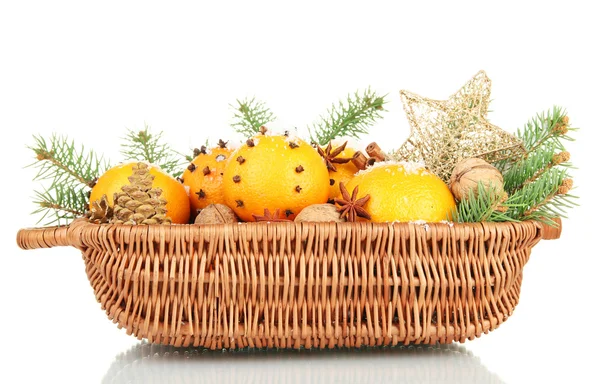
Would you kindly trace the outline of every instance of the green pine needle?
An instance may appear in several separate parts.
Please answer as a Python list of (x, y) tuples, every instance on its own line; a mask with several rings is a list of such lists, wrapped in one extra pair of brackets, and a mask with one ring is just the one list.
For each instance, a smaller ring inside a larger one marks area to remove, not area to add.
[(45, 225), (66, 224), (69, 220), (84, 215), (87, 210), (89, 200), (87, 195), (95, 183), (98, 177), (109, 168), (109, 164), (100, 156), (93, 151), (88, 151), (82, 146), (76, 146), (74, 142), (63, 136), (53, 135), (48, 139), (34, 135), (34, 146), (29, 147), (35, 154), (36, 161), (28, 166), (37, 170), (34, 180), (46, 185), (41, 192), (35, 191), (34, 203), (37, 207), (33, 214), (43, 214), (37, 223), (49, 218)]
[[(578, 130), (568, 126), (568, 120), (566, 112), (562, 107), (554, 106), (552, 109), (539, 113), (528, 121), (522, 129), (518, 129), (516, 135), (522, 142), (527, 153), (526, 158), (534, 154), (539, 153), (538, 150), (547, 151), (550, 147), (555, 151), (565, 151), (564, 141), (575, 141), (568, 133)], [(514, 165), (514, 159), (506, 159), (493, 164), (504, 173), (509, 168)]]
[(527, 157), (517, 162), (509, 169), (504, 174), (504, 188), (510, 195), (521, 188), (525, 183), (538, 177), (544, 172), (553, 166), (552, 160), (555, 154), (555, 149), (551, 146), (542, 146), (529, 153)]
[(567, 128), (565, 133), (560, 129), (561, 125), (565, 124), (566, 112), (562, 107), (554, 106), (552, 109), (538, 114), (527, 123), (523, 129), (517, 130), (517, 136), (521, 139), (527, 151), (531, 152), (549, 141), (557, 150), (565, 150), (563, 140), (572, 141), (573, 139), (567, 135), (568, 131), (575, 130), (572, 128)]
[(149, 132), (149, 126), (147, 124), (143, 130), (136, 132), (129, 130), (121, 147), (121, 153), (124, 157), (124, 160), (145, 161), (159, 167), (165, 172), (170, 174), (174, 177), (180, 176), (187, 161), (185, 156), (171, 149), (167, 144), (162, 141), (163, 131), (155, 134)]
[(509, 201), (517, 205), (506, 213), (512, 217), (519, 220), (528, 220), (528, 219), (545, 221), (557, 216), (561, 217), (565, 217), (566, 209), (573, 207), (572, 197), (557, 193), (560, 187), (568, 176), (567, 169), (553, 168), (542, 174), (539, 178), (532, 182), (525, 185), (509, 197)]
[(30, 165), (38, 169), (34, 181), (52, 180), (56, 183), (71, 181), (76, 181), (91, 187), (94, 185), (96, 178), (109, 166), (102, 157), (97, 155), (93, 150), (87, 151), (83, 146), (77, 147), (74, 142), (67, 139), (66, 137), (53, 134), (49, 140), (37, 135), (33, 136), (35, 143), (33, 147), (27, 147), (35, 152), (36, 156), (36, 162)]
[(498, 208), (511, 209), (518, 209), (520, 205), (513, 202), (501, 202), (502, 196), (492, 189), (488, 189), (484, 183), (480, 181), (477, 187), (477, 194), (472, 190), (469, 191), (467, 198), (462, 199), (458, 204), (453, 216), (453, 221), (462, 223), (467, 222), (493, 222), (518, 221)]
[(320, 117), (320, 121), (308, 128), (311, 140), (321, 145), (325, 145), (336, 138), (343, 137), (351, 137), (359, 139), (360, 135), (368, 133), (368, 128), (378, 119), (382, 117), (381, 112), (385, 111), (384, 104), (387, 102), (383, 99), (388, 95), (379, 96), (369, 88), (361, 94), (358, 91), (353, 94), (349, 94), (345, 101), (341, 101), (334, 105), (328, 110), (326, 115)]
[(41, 192), (37, 191), (35, 193), (34, 204), (39, 207), (31, 213), (34, 214), (42, 214), (37, 224), (48, 218), (44, 225), (57, 225), (66, 224), (75, 218), (83, 216), (88, 209), (88, 192), (86, 188), (69, 184), (57, 184), (45, 189)]
[(566, 217), (567, 210), (576, 206), (574, 201), (576, 197), (565, 192), (571, 188), (572, 182), (569, 172), (572, 167), (568, 161), (569, 155), (565, 147), (565, 142), (574, 140), (568, 134), (576, 129), (570, 127), (566, 111), (562, 108), (556, 106), (549, 110), (538, 114), (527, 122), (523, 128), (517, 131), (517, 137), (522, 141), (527, 152), (524, 157), (516, 159), (509, 159), (493, 164), (503, 172), (505, 190), (509, 196), (505, 204), (509, 208), (505, 215), (514, 220), (536, 220), (548, 223), (553, 223), (551, 219), (555, 217)]
[(234, 111), (234, 120), (231, 124), (234, 130), (246, 137), (250, 137), (260, 132), (261, 127), (275, 120), (275, 116), (265, 104), (264, 102), (256, 100), (253, 96), (252, 100), (247, 98), (241, 101), (237, 99), (236, 100), (237, 105), (229, 105)]

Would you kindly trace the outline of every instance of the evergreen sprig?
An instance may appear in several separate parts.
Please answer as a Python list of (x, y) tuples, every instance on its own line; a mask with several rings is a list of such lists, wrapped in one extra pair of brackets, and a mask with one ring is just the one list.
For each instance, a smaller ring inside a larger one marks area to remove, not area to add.
[(469, 191), (468, 196), (459, 203), (453, 214), (453, 221), (460, 222), (481, 222), (485, 221), (492, 222), (518, 221), (506, 213), (510, 209), (517, 209), (521, 207), (518, 203), (505, 201), (505, 196), (503, 196), (496, 191), (486, 188), (485, 183), (479, 182), (477, 186), (477, 194), (472, 190)]
[[(526, 156), (522, 159), (508, 159), (500, 161), (494, 164), (500, 171), (505, 172), (517, 162), (545, 153), (560, 151), (565, 151), (565, 147), (564, 142), (574, 140), (569, 134), (577, 129), (569, 126), (569, 120), (565, 110), (559, 106), (555, 106), (550, 110), (539, 113), (528, 121), (522, 129), (517, 129), (517, 137), (521, 140), (526, 151)], [(524, 183), (525, 179), (520, 181)]]
[(264, 102), (257, 100), (253, 96), (252, 100), (247, 98), (243, 100), (236, 99), (237, 105), (229, 105), (234, 111), (234, 121), (230, 124), (234, 130), (246, 137), (250, 137), (260, 132), (260, 128), (276, 119), (275, 115), (271, 111), (265, 104)]
[(521, 140), (528, 153), (547, 143), (558, 149), (565, 150), (563, 141), (573, 141), (573, 138), (567, 135), (567, 133), (576, 129), (568, 127), (569, 121), (566, 112), (562, 107), (554, 106), (552, 109), (538, 114), (529, 121), (522, 130), (520, 129), (517, 130), (517, 135)]
[(76, 146), (74, 142), (65, 137), (53, 134), (48, 140), (41, 136), (34, 135), (34, 146), (29, 147), (35, 154), (36, 161), (28, 166), (38, 169), (33, 181), (38, 181), (49, 184), (42, 192), (35, 191), (36, 196), (34, 202), (38, 207), (33, 213), (44, 213), (37, 223), (50, 216), (50, 221), (44, 225), (62, 224), (71, 219), (85, 214), (88, 204), (87, 194), (94, 185), (97, 179), (110, 165), (103, 158), (91, 150), (87, 150), (82, 146)]
[(568, 176), (567, 169), (552, 168), (545, 172), (537, 179), (525, 185), (510, 196), (509, 200), (517, 206), (506, 211), (509, 216), (519, 220), (526, 220), (530, 219), (547, 222), (550, 222), (553, 217), (564, 217), (566, 214), (566, 209), (571, 208), (576, 205), (572, 199), (576, 198), (568, 193), (572, 187), (572, 179)]
[(79, 185), (77, 186), (61, 184), (54, 184), (40, 192), (35, 190), (34, 204), (39, 207), (31, 213), (34, 214), (42, 214), (38, 223), (50, 216), (50, 220), (45, 225), (57, 224), (58, 225), (67, 223), (75, 218), (83, 216), (88, 211), (88, 196), (89, 190), (84, 186)]
[(148, 125), (145, 125), (144, 129), (136, 132), (129, 130), (121, 146), (121, 153), (124, 157), (124, 160), (145, 161), (159, 167), (165, 172), (170, 174), (174, 177), (180, 176), (184, 165), (187, 161), (186, 157), (170, 148), (171, 147), (162, 141), (163, 132), (155, 133), (150, 133)]
[(572, 187), (572, 179), (569, 173), (571, 166), (569, 162), (570, 154), (566, 150), (564, 142), (574, 140), (568, 133), (576, 129), (569, 127), (569, 120), (565, 110), (555, 105), (552, 109), (538, 114), (527, 123), (522, 130), (517, 130), (517, 137), (522, 141), (527, 152), (525, 157), (514, 160), (503, 174), (505, 190), (510, 195), (509, 200), (520, 205), (518, 209), (510, 209), (507, 213), (512, 217), (519, 220), (526, 220), (531, 219), (551, 223), (553, 217), (565, 217), (568, 208), (572, 208), (576, 205), (574, 201), (576, 197), (568, 193)]
[(36, 155), (37, 162), (33, 164), (38, 170), (38, 171), (33, 181), (52, 180), (57, 184), (64, 181), (75, 180), (82, 184), (88, 185), (91, 188), (95, 183), (97, 177), (108, 165), (105, 161), (92, 150), (88, 151), (82, 146), (77, 148), (74, 141), (69, 141), (66, 137), (53, 134), (48, 142), (44, 137), (34, 135), (35, 145), (29, 148), (33, 150)]
[(368, 128), (378, 119), (382, 117), (381, 112), (384, 112), (385, 96), (379, 96), (369, 88), (361, 94), (358, 90), (353, 94), (349, 94), (346, 99), (333, 104), (331, 108), (327, 110), (327, 115), (321, 115), (319, 121), (308, 128), (311, 140), (321, 145), (325, 145), (336, 138), (343, 137), (350, 137), (359, 138), (361, 134), (368, 134)]
[(526, 184), (533, 182), (537, 179), (553, 166), (559, 164), (554, 164), (555, 152), (554, 148), (550, 146), (544, 146), (535, 150), (527, 155), (527, 158), (512, 164), (510, 168), (505, 171), (503, 175), (504, 179), (504, 187), (507, 192), (511, 194), (520, 189)]
[(538, 220), (552, 225), (556, 225), (551, 219), (555, 217), (565, 217), (568, 209), (577, 205), (574, 201), (577, 197), (569, 193), (573, 186), (572, 176), (568, 173), (572, 165), (569, 163), (570, 155), (565, 149), (564, 141), (573, 141), (568, 133), (576, 129), (569, 127), (569, 120), (563, 108), (555, 107), (548, 111), (538, 114), (526, 124), (523, 129), (517, 131), (517, 136), (523, 143), (527, 154), (522, 158), (506, 160), (493, 164), (503, 172), (504, 188), (507, 198), (499, 203), (493, 199), (494, 194), (483, 193), (480, 185), (478, 198), (471, 197), (460, 202), (455, 215), (457, 221), (467, 222), (478, 221), (511, 221)]

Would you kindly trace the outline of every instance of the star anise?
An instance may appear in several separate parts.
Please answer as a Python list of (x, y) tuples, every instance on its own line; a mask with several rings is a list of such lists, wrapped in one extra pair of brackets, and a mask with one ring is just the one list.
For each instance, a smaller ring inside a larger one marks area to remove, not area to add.
[(276, 209), (274, 213), (273, 214), (269, 211), (270, 210), (266, 208), (265, 207), (263, 216), (252, 214), (256, 222), (291, 222), (291, 220), (283, 218), (280, 218), (280, 209)]
[(328, 170), (333, 171), (338, 171), (334, 164), (343, 164), (349, 162), (353, 158), (338, 158), (337, 156), (346, 148), (347, 142), (340, 146), (332, 150), (332, 145), (330, 141), (325, 150), (324, 150), (318, 145), (316, 146), (318, 152), (324, 159), (326, 163)]
[(338, 211), (341, 217), (346, 217), (347, 221), (352, 222), (356, 221), (357, 217), (361, 217), (370, 220), (371, 218), (370, 214), (365, 210), (364, 205), (370, 200), (370, 195), (367, 195), (357, 200), (358, 194), (358, 186), (354, 187), (351, 197), (343, 182), (339, 183), (342, 198), (335, 198), (334, 201), (339, 206)]

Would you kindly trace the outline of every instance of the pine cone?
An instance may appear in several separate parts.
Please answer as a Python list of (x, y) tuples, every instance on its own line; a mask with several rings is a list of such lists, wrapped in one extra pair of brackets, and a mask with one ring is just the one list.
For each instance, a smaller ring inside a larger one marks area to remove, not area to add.
[(102, 195), (102, 199), (91, 202), (91, 209), (86, 214), (86, 216), (90, 222), (97, 224), (108, 223), (113, 217), (113, 208), (109, 205), (108, 200), (106, 195)]
[(152, 184), (154, 176), (150, 174), (148, 165), (144, 163), (138, 163), (133, 168), (133, 174), (129, 178), (130, 184), (122, 187), (120, 192), (114, 194), (114, 213), (112, 223), (133, 225), (138, 224), (170, 224), (172, 219), (166, 216), (166, 200), (160, 197), (162, 190), (159, 188), (152, 188)]

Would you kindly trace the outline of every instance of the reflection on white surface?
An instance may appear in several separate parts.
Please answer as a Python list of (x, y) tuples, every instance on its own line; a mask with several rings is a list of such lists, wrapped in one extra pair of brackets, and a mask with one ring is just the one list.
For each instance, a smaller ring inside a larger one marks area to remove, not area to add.
[(140, 343), (125, 353), (118, 355), (101, 383), (220, 383), (224, 384), (259, 383), (389, 383), (393, 382), (424, 383), (504, 383), (497, 375), (492, 373), (470, 352), (463, 345), (453, 344), (449, 345), (372, 348), (356, 350), (349, 349), (284, 351), (267, 350), (213, 351), (194, 348), (178, 348)]

